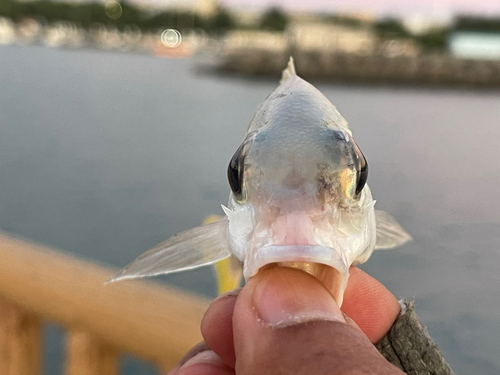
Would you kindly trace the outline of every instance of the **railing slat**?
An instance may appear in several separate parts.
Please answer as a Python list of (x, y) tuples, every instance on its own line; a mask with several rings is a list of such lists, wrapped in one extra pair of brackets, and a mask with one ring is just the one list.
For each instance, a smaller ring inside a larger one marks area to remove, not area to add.
[(148, 282), (126, 281), (104, 286), (105, 281), (114, 274), (114, 270), (93, 264), (24, 240), (16, 239), (0, 233), (0, 295), (15, 303), (25, 310), (34, 311), (45, 320), (51, 320), (69, 329), (79, 329), (90, 333), (95, 337), (103, 338), (107, 343), (121, 352), (128, 352), (161, 365), (165, 368), (171, 368), (194, 345), (202, 340), (199, 325), (208, 304), (207, 300), (172, 288), (168, 289)]
[(67, 333), (66, 350), (67, 348), (66, 359), (66, 375), (116, 375), (118, 367), (118, 352), (95, 337), (87, 332), (76, 330), (71, 330)]
[(0, 299), (0, 374), (5, 375), (40, 375), (42, 371), (42, 328), (41, 319), (33, 314), (22, 310), (21, 308), (7, 301)]

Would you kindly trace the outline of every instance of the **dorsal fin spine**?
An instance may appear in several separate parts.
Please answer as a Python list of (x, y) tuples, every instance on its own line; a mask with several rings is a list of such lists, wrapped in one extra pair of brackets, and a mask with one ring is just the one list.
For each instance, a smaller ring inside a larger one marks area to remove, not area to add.
[(295, 69), (293, 57), (290, 57), (288, 64), (285, 70), (283, 70), (282, 75), (280, 82), (281, 85), (283, 83), (291, 77), (294, 76), (296, 76), (296, 71)]

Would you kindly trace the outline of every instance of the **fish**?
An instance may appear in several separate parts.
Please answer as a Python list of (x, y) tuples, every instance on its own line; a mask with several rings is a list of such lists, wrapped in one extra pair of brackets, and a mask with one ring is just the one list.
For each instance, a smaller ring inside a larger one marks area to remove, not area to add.
[(368, 185), (368, 162), (355, 141), (348, 123), (331, 102), (316, 88), (296, 74), (293, 58), (290, 58), (279, 85), (259, 106), (249, 124), (246, 136), (230, 160), (227, 172), (231, 190), (228, 205), (222, 207), (225, 216), (212, 223), (187, 230), (175, 235), (141, 255), (112, 278), (110, 282), (189, 270), (229, 259), (225, 264), (236, 281), (241, 273), (246, 281), (262, 269), (277, 266), (291, 267), (303, 270), (318, 278), (328, 289), (340, 305), (347, 285), (350, 267), (367, 261), (375, 249), (387, 249), (397, 247), (411, 240), (410, 236), (389, 213), (374, 209), (375, 203)]

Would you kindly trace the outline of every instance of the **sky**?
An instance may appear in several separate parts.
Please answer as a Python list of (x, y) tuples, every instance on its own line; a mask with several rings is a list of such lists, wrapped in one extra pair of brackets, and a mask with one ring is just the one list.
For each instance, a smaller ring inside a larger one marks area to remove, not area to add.
[(418, 14), (435, 17), (444, 17), (460, 13), (469, 13), (496, 16), (500, 16), (500, 0), (219, 0), (223, 3), (233, 7), (239, 7), (266, 8), (272, 6), (279, 6), (286, 9), (293, 10), (336, 11), (355, 12), (360, 11), (378, 14), (392, 14), (409, 16)]

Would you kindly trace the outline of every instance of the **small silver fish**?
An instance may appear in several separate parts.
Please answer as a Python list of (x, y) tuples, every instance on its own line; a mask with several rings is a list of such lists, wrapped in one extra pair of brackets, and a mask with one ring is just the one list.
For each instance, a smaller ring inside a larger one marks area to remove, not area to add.
[(265, 266), (278, 265), (300, 268), (319, 278), (341, 304), (351, 265), (366, 262), (375, 248), (393, 248), (412, 239), (388, 213), (374, 209), (375, 202), (367, 185), (368, 163), (355, 141), (347, 122), (326, 97), (310, 84), (297, 75), (291, 58), (279, 85), (258, 108), (249, 124), (247, 136), (230, 161), (228, 169), (228, 177), (231, 190), (228, 207), (221, 206), (227, 216), (214, 223), (191, 229), (176, 235), (143, 254), (113, 277), (110, 281), (150, 276), (192, 269), (232, 257), (236, 266), (243, 267), (243, 275), (247, 280)]

